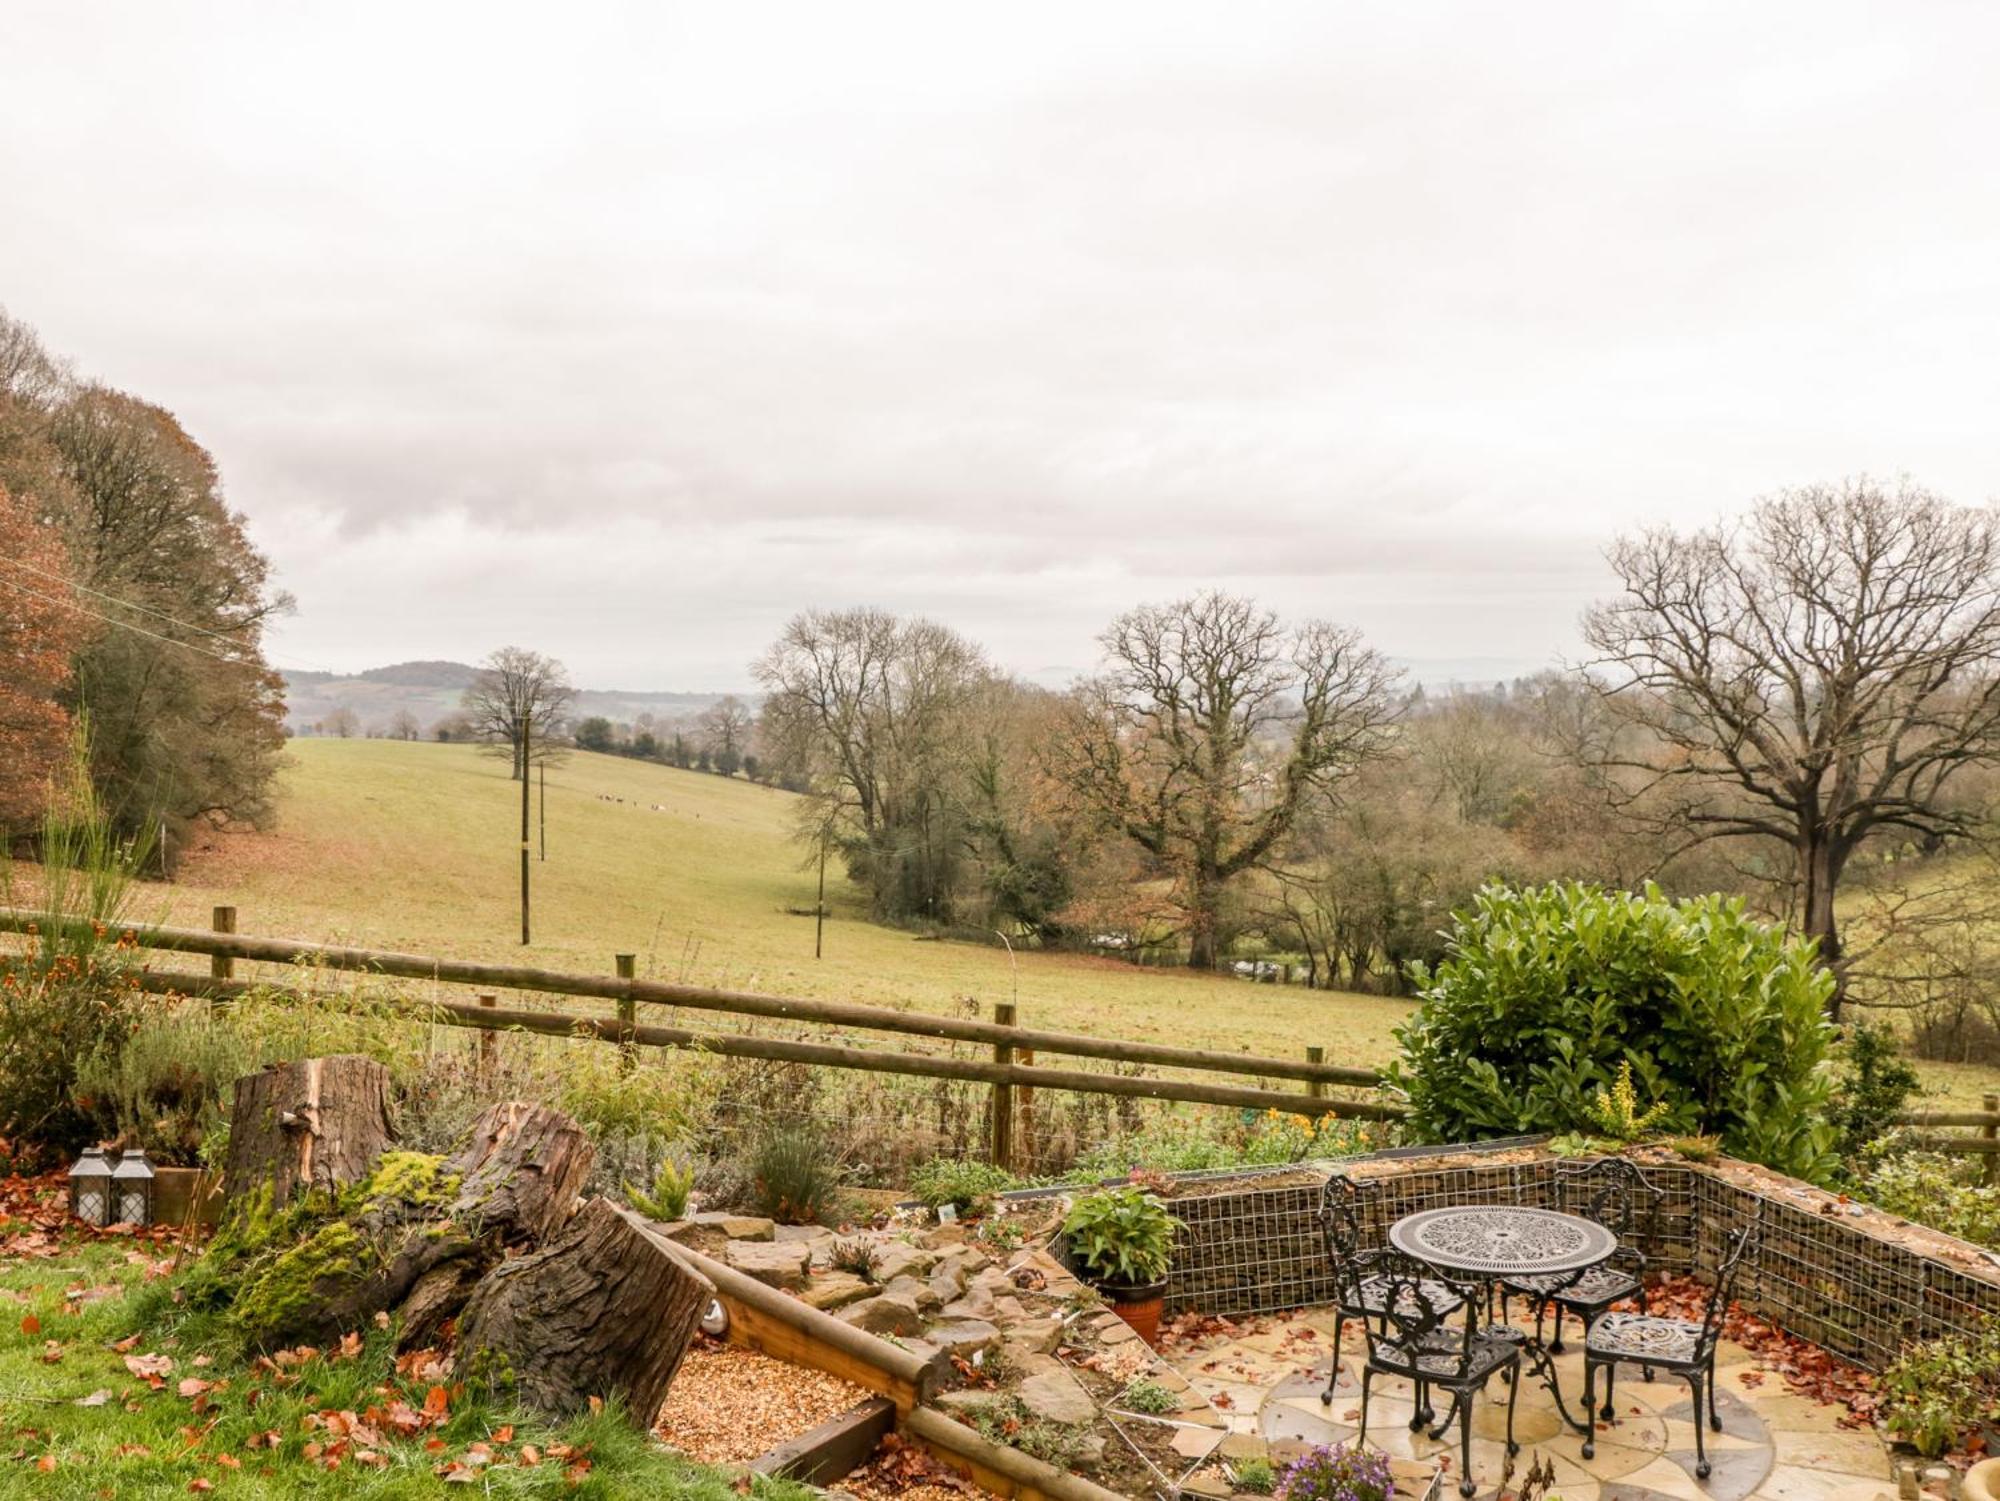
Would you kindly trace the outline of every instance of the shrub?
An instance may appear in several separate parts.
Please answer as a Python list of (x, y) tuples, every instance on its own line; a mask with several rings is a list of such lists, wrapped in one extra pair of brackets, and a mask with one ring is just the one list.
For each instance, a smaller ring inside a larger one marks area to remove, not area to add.
[(1969, 1180), (1969, 1172), (1942, 1153), (1923, 1151), (1898, 1151), (1891, 1149), (1863, 1177), (1858, 1194), (1882, 1209), (1982, 1246), (2000, 1248), (2000, 1188), (1976, 1185)]
[(79, 1069), (75, 1086), (78, 1097), (128, 1145), (143, 1147), (156, 1162), (192, 1167), (202, 1158), (204, 1142), (225, 1129), (235, 1080), (257, 1068), (257, 1056), (246, 1039), (201, 1001), (182, 1001), (148, 1009), (122, 1043), (101, 1045)]
[(1067, 1469), (1082, 1458), (1089, 1432), (1086, 1427), (1037, 1418), (1017, 1399), (1010, 1398), (984, 1403), (972, 1415), (972, 1426), (991, 1442), (1009, 1446), (1062, 1469)]
[(659, 1164), (650, 1194), (639, 1190), (629, 1183), (624, 1186), (626, 1198), (633, 1207), (654, 1220), (669, 1222), (681, 1220), (685, 1215), (695, 1176), (692, 1166), (683, 1166), (668, 1158)]
[(1296, 1460), (1285, 1471), (1276, 1490), (1281, 1501), (1387, 1501), (1394, 1495), (1394, 1483), (1387, 1455), (1338, 1444), (1331, 1446), (1318, 1446)]
[(1490, 885), (1454, 923), (1444, 963), (1414, 970), (1422, 1005), (1397, 1033), (1403, 1050), (1387, 1076), (1408, 1097), (1413, 1131), (1432, 1141), (1594, 1130), (1593, 1096), (1614, 1087), (1622, 1064), (1630, 1066), (1637, 1091), (1664, 1108), (1653, 1124), (1666, 1134), (1716, 1134), (1730, 1153), (1798, 1176), (1823, 1179), (1833, 1166), (1824, 1063), (1830, 1032), (1822, 1010), (1834, 987), (1811, 944), (1750, 920), (1740, 901), (1713, 895), (1670, 903), (1654, 886), (1637, 895), (1561, 883), (1518, 891)]
[(820, 1133), (799, 1127), (781, 1127), (763, 1134), (752, 1147), (749, 1163), (750, 1190), (759, 1212), (772, 1219), (789, 1223), (816, 1223), (832, 1216), (842, 1177), (840, 1165)]
[(1921, 1083), (1915, 1071), (1901, 1056), (1896, 1034), (1888, 1026), (1862, 1021), (1852, 1026), (1843, 1051), (1843, 1068), (1833, 1087), (1828, 1115), (1836, 1135), (1835, 1150), (1844, 1162), (1853, 1162), (1872, 1143), (1886, 1135)]
[(1927, 1457), (1937, 1457), (1952, 1449), (1965, 1448), (1982, 1427), (2000, 1425), (2000, 1322), (1989, 1322), (1978, 1335), (1950, 1337), (1905, 1345), (1895, 1362), (1879, 1378), (1883, 1425)]
[(1019, 1180), (1004, 1169), (981, 1161), (940, 1157), (930, 1160), (913, 1171), (910, 1178), (910, 1192), (932, 1210), (951, 1204), (961, 1215), (990, 1208), (993, 1195), (1016, 1186)]
[(1157, 1197), (1134, 1186), (1100, 1191), (1077, 1199), (1062, 1225), (1072, 1254), (1090, 1276), (1102, 1282), (1132, 1286), (1147, 1285), (1164, 1280), (1169, 1270), (1173, 1231), (1180, 1225)]

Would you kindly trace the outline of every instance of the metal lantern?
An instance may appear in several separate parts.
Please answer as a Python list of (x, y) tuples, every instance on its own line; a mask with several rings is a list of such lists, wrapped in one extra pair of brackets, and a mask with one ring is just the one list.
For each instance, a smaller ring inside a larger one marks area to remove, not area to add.
[(112, 1222), (113, 1189), (112, 1184), (113, 1170), (100, 1147), (88, 1147), (69, 1171), (71, 1212), (77, 1219), (100, 1227)]
[(155, 1174), (142, 1148), (124, 1152), (111, 1175), (117, 1222), (143, 1226), (152, 1223), (155, 1180)]

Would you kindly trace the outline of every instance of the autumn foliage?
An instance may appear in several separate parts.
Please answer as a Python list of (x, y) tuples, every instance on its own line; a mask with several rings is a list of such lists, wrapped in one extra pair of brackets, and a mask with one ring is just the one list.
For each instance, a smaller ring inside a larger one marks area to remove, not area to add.
[(78, 607), (69, 578), (69, 558), (57, 530), (39, 519), (27, 501), (0, 487), (0, 591), (0, 832), (18, 831), (36, 824), (44, 809), (53, 779), (68, 752), (72, 723), (60, 697), (71, 681), (73, 657), (83, 642), (89, 619)]

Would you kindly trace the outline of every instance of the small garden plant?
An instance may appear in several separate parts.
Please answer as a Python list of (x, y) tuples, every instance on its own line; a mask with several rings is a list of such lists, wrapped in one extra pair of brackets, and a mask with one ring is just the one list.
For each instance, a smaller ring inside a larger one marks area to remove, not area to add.
[(1086, 1273), (1099, 1283), (1117, 1286), (1145, 1286), (1165, 1281), (1170, 1265), (1173, 1233), (1180, 1224), (1157, 1196), (1134, 1186), (1100, 1191), (1077, 1199), (1062, 1225), (1070, 1250)]
[(1988, 1430), (2000, 1430), (2000, 1322), (1989, 1322), (1979, 1335), (1950, 1337), (1907, 1345), (1879, 1379), (1882, 1421), (1887, 1429), (1931, 1459), (1955, 1450), (1984, 1449)]
[(625, 1195), (632, 1206), (652, 1219), (671, 1223), (684, 1218), (694, 1183), (694, 1168), (666, 1160), (660, 1164), (650, 1193), (642, 1192), (630, 1184), (625, 1184)]
[(1394, 1483), (1387, 1455), (1338, 1444), (1316, 1447), (1291, 1464), (1280, 1479), (1276, 1493), (1281, 1501), (1388, 1501), (1394, 1494)]
[(1182, 1403), (1179, 1395), (1162, 1384), (1142, 1378), (1128, 1386), (1120, 1399), (1120, 1405), (1128, 1411), (1155, 1416), (1161, 1416), (1178, 1411)]
[(934, 1211), (949, 1205), (963, 1216), (990, 1212), (993, 1196), (1019, 1185), (1014, 1175), (997, 1166), (976, 1159), (932, 1158), (911, 1173), (910, 1189), (914, 1197)]
[(858, 1239), (843, 1239), (834, 1241), (829, 1253), (830, 1264), (835, 1270), (848, 1273), (872, 1285), (877, 1279), (882, 1259), (879, 1250), (871, 1243)]
[(1279, 1479), (1277, 1472), (1269, 1459), (1260, 1455), (1236, 1461), (1232, 1468), (1230, 1478), (1235, 1489), (1261, 1495), (1269, 1495), (1275, 1490)]

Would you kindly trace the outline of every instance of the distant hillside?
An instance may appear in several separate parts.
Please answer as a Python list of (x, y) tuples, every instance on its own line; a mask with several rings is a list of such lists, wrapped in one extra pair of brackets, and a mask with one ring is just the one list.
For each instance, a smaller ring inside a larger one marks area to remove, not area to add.
[[(285, 671), (287, 726), (296, 734), (310, 734), (338, 708), (352, 709), (364, 733), (387, 731), (399, 712), (409, 712), (427, 736), (435, 723), (458, 710), (463, 691), (478, 671), (470, 664), (439, 660), (421, 660), (388, 665), (349, 675), (312, 671)], [(691, 720), (725, 695), (721, 692), (584, 689), (577, 694), (574, 713), (578, 717), (597, 715), (628, 724), (647, 714), (666, 725)], [(753, 703), (757, 696), (745, 692), (737, 695)]]

